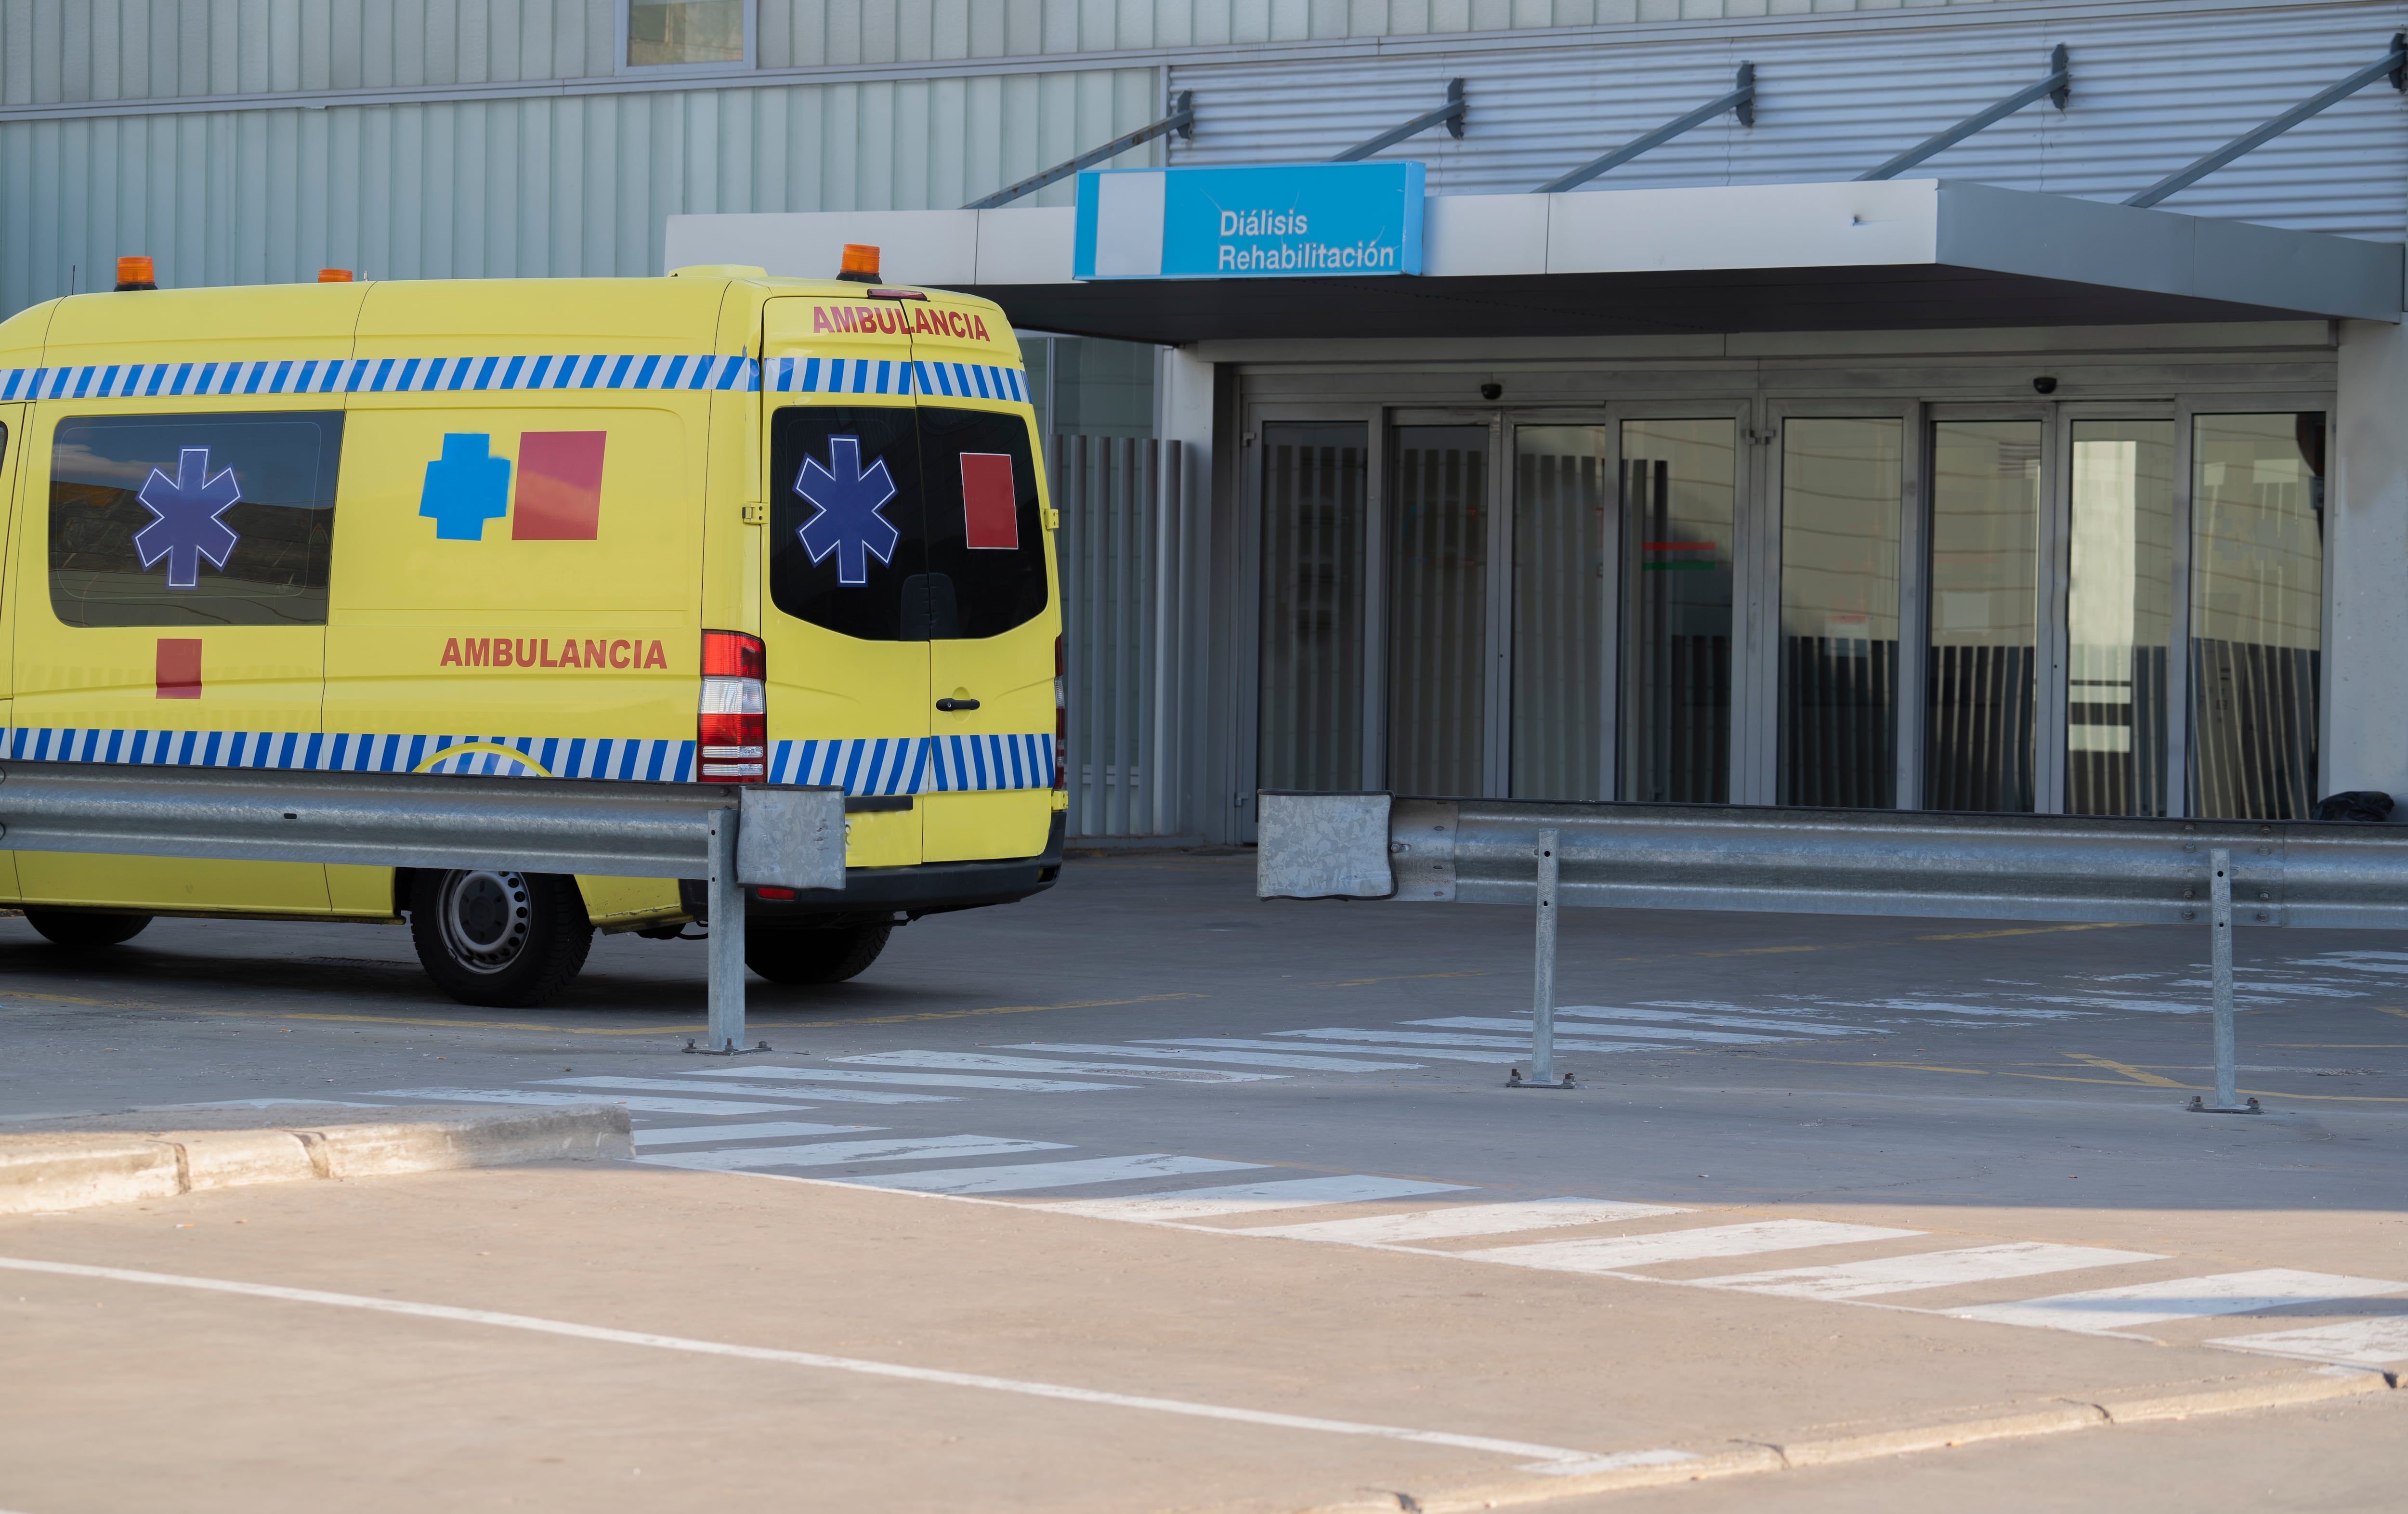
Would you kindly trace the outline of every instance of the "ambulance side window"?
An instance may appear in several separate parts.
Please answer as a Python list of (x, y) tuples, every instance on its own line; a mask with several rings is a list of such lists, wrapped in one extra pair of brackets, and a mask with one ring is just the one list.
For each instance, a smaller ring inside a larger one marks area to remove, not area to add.
[(919, 411), (922, 460), (926, 484), (927, 570), (932, 584), (941, 578), (949, 585), (953, 617), (950, 626), (939, 619), (929, 633), (938, 639), (977, 639), (999, 635), (1037, 618), (1048, 604), (1048, 583), (1037, 477), (1027, 424), (1014, 414), (923, 405)]
[(771, 599), (782, 613), (840, 634), (867, 640), (926, 640), (927, 580), (915, 410), (909, 407), (788, 407), (774, 412), (771, 426)]
[(86, 416), (63, 419), (55, 429), (50, 466), (49, 551), (51, 604), (60, 621), (73, 627), (325, 624), (332, 518), (344, 417), (340, 410), (268, 413)]

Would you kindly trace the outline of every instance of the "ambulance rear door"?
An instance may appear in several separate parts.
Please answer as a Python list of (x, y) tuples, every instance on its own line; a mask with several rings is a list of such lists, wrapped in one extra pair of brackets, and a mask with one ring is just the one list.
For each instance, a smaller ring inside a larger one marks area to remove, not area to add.
[(768, 548), (762, 633), (767, 658), (767, 731), (772, 781), (841, 785), (848, 791), (848, 865), (858, 867), (907, 866), (923, 861), (921, 792), (930, 724), (929, 573), (908, 320), (892, 301), (843, 295), (793, 295), (765, 303), (763, 359)]
[(985, 305), (953, 304), (940, 295), (912, 307), (925, 509), (933, 730), (929, 776), (924, 785), (924, 853), (930, 863), (1031, 857), (1045, 850), (1053, 813), (1055, 646), (1060, 622), (1047, 536), (1049, 519), (1026, 382), (1015, 339), (998, 311)]

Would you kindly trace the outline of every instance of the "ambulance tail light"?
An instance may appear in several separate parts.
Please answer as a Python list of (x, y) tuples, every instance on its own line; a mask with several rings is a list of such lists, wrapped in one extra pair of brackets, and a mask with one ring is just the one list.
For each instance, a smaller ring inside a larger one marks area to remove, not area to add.
[(698, 708), (699, 779), (711, 782), (762, 782), (766, 780), (766, 650), (758, 637), (739, 633), (705, 630), (702, 651), (702, 677)]
[(1067, 770), (1066, 762), (1068, 739), (1067, 684), (1067, 666), (1064, 638), (1057, 634), (1054, 646), (1055, 674), (1054, 683), (1056, 708), (1054, 761), (1053, 789), (1067, 792)]

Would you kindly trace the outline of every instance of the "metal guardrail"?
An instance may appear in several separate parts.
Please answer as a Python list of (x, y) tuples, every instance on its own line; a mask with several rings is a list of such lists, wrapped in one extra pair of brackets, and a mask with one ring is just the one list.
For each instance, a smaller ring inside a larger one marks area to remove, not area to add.
[(710, 1045), (723, 1054), (741, 1048), (744, 1033), (744, 885), (840, 890), (845, 885), (843, 792), (830, 788), (40, 763), (0, 764), (0, 845), (11, 850), (569, 873), (710, 880)]
[[(2208, 925), (2213, 934), (2218, 1101), (2200, 1109), (2245, 1112), (2233, 1094), (2229, 932), (2237, 925), (2408, 930), (2408, 829), (2339, 822), (2170, 820), (1668, 805), (1398, 798), (1383, 793), (1266, 793), (1258, 797), (1258, 896), (1534, 905), (1540, 910), (1539, 981), (1552, 983), (1553, 907), (1566, 906)], [(1553, 1079), (1549, 995), (1534, 1014), (1534, 1078)]]

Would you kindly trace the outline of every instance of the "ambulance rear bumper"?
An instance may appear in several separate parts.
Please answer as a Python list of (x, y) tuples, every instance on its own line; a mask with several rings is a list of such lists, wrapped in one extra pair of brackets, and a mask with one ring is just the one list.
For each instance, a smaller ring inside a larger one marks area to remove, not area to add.
[(881, 921), (1015, 902), (1052, 888), (1058, 877), (1063, 858), (1066, 815), (1054, 812), (1045, 850), (1030, 858), (943, 863), (883, 868), (848, 868), (844, 890), (800, 890), (793, 899), (766, 899), (748, 890), (747, 923), (777, 928), (818, 928)]

